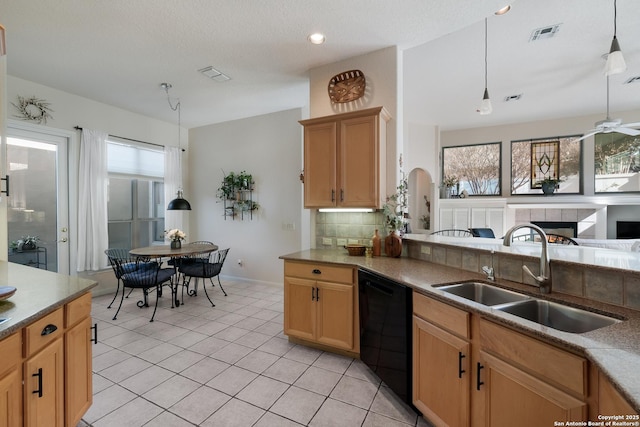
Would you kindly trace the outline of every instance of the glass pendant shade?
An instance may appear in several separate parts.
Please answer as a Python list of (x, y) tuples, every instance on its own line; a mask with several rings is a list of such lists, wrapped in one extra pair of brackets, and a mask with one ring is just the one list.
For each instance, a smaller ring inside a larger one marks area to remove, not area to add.
[(178, 189), (177, 193), (177, 197), (169, 202), (168, 207), (167, 205), (167, 210), (191, 210), (191, 208), (190, 204), (187, 200), (183, 198), (183, 191)]
[(625, 71), (627, 67), (616, 36), (614, 36), (612, 42), (610, 51), (607, 57), (604, 73), (608, 76), (621, 73)]
[(481, 115), (486, 115), (491, 114), (492, 110), (492, 106), (491, 101), (489, 97), (488, 90), (489, 89), (485, 88), (482, 102), (481, 103), (479, 110), (478, 110)]

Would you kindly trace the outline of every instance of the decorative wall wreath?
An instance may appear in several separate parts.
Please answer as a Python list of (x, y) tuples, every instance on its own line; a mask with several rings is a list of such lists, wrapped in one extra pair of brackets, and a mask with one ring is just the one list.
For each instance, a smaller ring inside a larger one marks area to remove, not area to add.
[(51, 104), (45, 100), (39, 99), (34, 96), (27, 98), (17, 95), (17, 104), (13, 103), (12, 104), (18, 111), (19, 114), (14, 116), (19, 119), (37, 122), (39, 124), (46, 124), (48, 119), (54, 119), (50, 113), (54, 111), (50, 107)]

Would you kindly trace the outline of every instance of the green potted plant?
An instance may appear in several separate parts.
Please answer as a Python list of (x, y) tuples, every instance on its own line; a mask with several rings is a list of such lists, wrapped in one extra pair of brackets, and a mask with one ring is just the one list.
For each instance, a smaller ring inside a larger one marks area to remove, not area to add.
[(17, 246), (19, 251), (24, 250), (33, 250), (37, 249), (39, 240), (40, 240), (38, 236), (32, 236), (26, 235), (28, 236), (24, 236), (19, 240), (18, 241)]
[(548, 177), (543, 180), (539, 182), (542, 190), (545, 195), (550, 195), (554, 193), (557, 188), (559, 188), (559, 184), (563, 180), (550, 177)]

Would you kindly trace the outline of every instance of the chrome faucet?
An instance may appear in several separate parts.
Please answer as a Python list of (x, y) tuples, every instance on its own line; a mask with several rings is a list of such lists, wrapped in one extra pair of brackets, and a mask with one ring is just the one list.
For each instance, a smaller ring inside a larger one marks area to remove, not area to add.
[(522, 265), (522, 269), (534, 279), (538, 285), (541, 293), (546, 294), (550, 293), (551, 289), (551, 273), (549, 256), (548, 251), (548, 243), (546, 234), (541, 228), (533, 224), (528, 223), (517, 225), (508, 230), (504, 237), (503, 244), (505, 246), (511, 246), (513, 232), (522, 228), (529, 228), (535, 231), (540, 235), (542, 247), (540, 259), (540, 272), (539, 276), (534, 275), (526, 265)]
[(490, 266), (486, 266), (486, 265), (482, 267), (482, 271), (487, 275), (487, 280), (494, 281), (495, 281), (494, 267), (493, 264), (494, 251), (492, 249), (491, 254), (491, 264)]

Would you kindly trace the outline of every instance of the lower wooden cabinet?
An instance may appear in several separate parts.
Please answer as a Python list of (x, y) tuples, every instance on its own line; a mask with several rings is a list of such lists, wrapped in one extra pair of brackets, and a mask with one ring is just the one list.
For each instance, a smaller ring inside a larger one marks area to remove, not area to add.
[(91, 320), (90, 315), (91, 295), (87, 293), (64, 306), (40, 318), (16, 333), (0, 341), (0, 356), (2, 360), (0, 367), (0, 427), (75, 427), (92, 403), (92, 375)]
[(286, 261), (285, 266), (284, 293), (284, 333), (289, 336), (337, 349), (352, 352), (359, 352), (359, 338), (357, 331), (356, 288), (354, 284), (355, 274), (355, 268), (312, 263), (303, 263)]
[(24, 362), (24, 427), (50, 426), (55, 427), (62, 427), (64, 423), (64, 347), (62, 338), (58, 338), (36, 354)]
[(583, 357), (538, 339), (414, 291), (413, 342), (413, 403), (431, 423), (437, 426), (464, 426), (483, 427), (522, 426), (527, 427), (552, 426), (557, 422), (596, 420), (597, 414), (635, 414), (632, 408), (603, 375)]
[(0, 342), (0, 355), (2, 355), (2, 364), (0, 364), (0, 409), (0, 427), (7, 427), (22, 426), (22, 359), (21, 338), (20, 333), (15, 333)]

